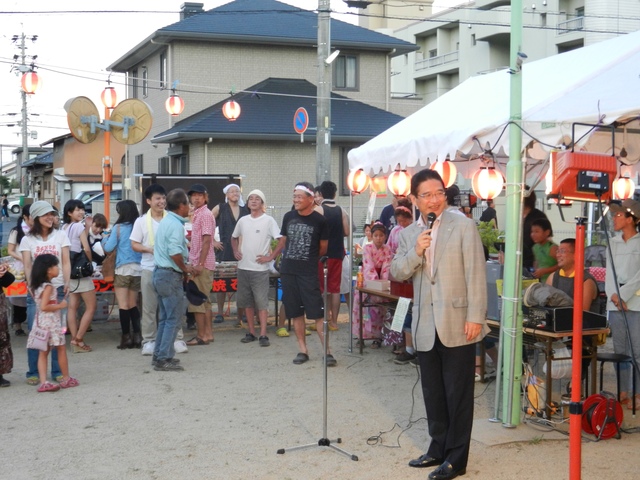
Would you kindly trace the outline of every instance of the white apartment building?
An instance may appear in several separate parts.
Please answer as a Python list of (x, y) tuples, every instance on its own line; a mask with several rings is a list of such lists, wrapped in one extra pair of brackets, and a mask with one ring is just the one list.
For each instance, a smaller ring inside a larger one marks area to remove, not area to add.
[[(386, 23), (380, 17), (393, 9), (394, 17), (400, 9), (398, 0), (379, 0), (359, 12), (375, 17), (360, 22), (389, 32), (400, 39), (419, 45), (421, 49), (394, 58), (391, 63), (391, 92), (395, 98), (415, 98), (415, 109), (432, 101), (455, 87), (469, 77), (509, 67), (511, 2), (507, 0), (480, 0), (461, 3), (446, 10), (430, 15), (431, 3), (426, 1), (413, 22), (405, 14), (403, 27), (397, 28), (398, 18), (391, 18)], [(636, 0), (529, 0), (523, 4), (523, 27), (521, 51), (525, 53), (529, 62), (608, 39), (640, 29), (640, 2)], [(429, 17), (422, 21), (423, 13)], [(549, 72), (551, 81), (554, 72)]]

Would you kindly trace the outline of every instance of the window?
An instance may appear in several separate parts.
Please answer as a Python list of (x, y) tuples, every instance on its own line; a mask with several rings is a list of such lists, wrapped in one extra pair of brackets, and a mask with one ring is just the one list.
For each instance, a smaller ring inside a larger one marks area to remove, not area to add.
[(186, 155), (177, 156), (171, 157), (171, 173), (174, 174), (186, 175), (189, 174), (188, 156)]
[(165, 54), (164, 53), (160, 55), (160, 88), (165, 88), (167, 87), (166, 83), (167, 79), (167, 59)]
[(138, 98), (138, 86), (139, 82), (138, 75), (138, 69), (134, 69), (131, 74), (131, 98)]
[(437, 49), (432, 49), (428, 51), (428, 57), (430, 58), (434, 58), (438, 56), (438, 54)]
[(144, 155), (140, 154), (134, 157), (134, 174), (142, 174), (143, 172), (143, 156)]
[(350, 196), (350, 191), (347, 183), (347, 179), (349, 172), (348, 152), (353, 148), (351, 147), (340, 147), (339, 167), (340, 171), (339, 188), (339, 194), (342, 196)]
[(358, 89), (358, 57), (354, 55), (340, 55), (335, 61), (333, 70), (334, 84), (335, 88), (340, 89)]
[(472, 34), (471, 37), (471, 42), (472, 46), (475, 46), (476, 44), (476, 34)]
[(584, 17), (585, 13), (585, 8), (583, 7), (579, 7), (575, 9), (575, 16), (578, 17)]
[(170, 157), (165, 156), (158, 159), (158, 173), (161, 174), (170, 174)]
[(148, 71), (146, 67), (142, 67), (142, 93), (143, 97), (147, 97), (148, 95)]

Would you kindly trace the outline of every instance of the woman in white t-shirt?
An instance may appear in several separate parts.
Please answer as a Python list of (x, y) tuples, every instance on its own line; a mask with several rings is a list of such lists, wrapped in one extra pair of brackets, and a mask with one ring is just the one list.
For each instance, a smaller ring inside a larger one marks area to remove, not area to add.
[[(90, 327), (96, 308), (96, 295), (93, 281), (89, 276), (78, 279), (70, 279), (69, 298), (67, 314), (67, 324), (72, 336), (71, 345), (74, 353), (84, 353), (92, 351), (91, 347), (83, 341), (84, 335)], [(70, 244), (70, 256), (83, 250), (88, 260), (92, 259), (92, 255), (87, 235), (87, 230), (83, 222), (85, 214), (84, 203), (79, 200), (71, 199), (65, 205), (63, 211), (63, 229), (69, 238)], [(85, 304), (85, 311), (78, 326), (77, 319), (77, 312), (81, 298)]]
[[(30, 230), (20, 242), (19, 250), (22, 255), (27, 283), (30, 287), (32, 262), (38, 256), (45, 253), (55, 255), (60, 261), (61, 266), (59, 275), (51, 281), (57, 290), (58, 300), (62, 300), (69, 290), (70, 270), (69, 248), (70, 244), (67, 234), (63, 231), (54, 229), (54, 220), (57, 214), (51, 205), (44, 201), (36, 201), (31, 206), (30, 212), (33, 225)], [(39, 385), (37, 362), (40, 351), (32, 349), (27, 349), (28, 359), (27, 383), (31, 385)], [(29, 289), (27, 296), (27, 315), (28, 327), (32, 330), (36, 312), (36, 307), (33, 297), (33, 292)], [(57, 381), (62, 380), (62, 373), (58, 363), (57, 352), (54, 348), (51, 357), (52, 361), (51, 372), (52, 379)]]

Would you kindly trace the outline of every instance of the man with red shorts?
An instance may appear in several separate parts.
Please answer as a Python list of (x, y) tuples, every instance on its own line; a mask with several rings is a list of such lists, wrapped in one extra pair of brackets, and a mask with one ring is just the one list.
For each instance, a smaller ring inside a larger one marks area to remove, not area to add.
[[(344, 237), (348, 235), (349, 229), (349, 221), (348, 216), (344, 210), (336, 204), (335, 199), (337, 191), (337, 185), (331, 181), (324, 181), (318, 188), (323, 200), (315, 210), (324, 216), (326, 220), (328, 231), (327, 267), (328, 271), (327, 280), (327, 306), (329, 317), (329, 329), (333, 331), (338, 330), (337, 319), (340, 306), (340, 291), (343, 260), (345, 256)], [(324, 291), (324, 283), (323, 266), (319, 265), (320, 289)]]

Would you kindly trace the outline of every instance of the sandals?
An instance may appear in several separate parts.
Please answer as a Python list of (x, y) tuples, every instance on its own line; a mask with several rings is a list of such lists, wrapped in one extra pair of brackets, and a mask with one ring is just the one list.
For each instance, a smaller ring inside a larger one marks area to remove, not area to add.
[(254, 341), (257, 340), (256, 336), (250, 333), (247, 333), (244, 338), (241, 339), (241, 342), (244, 343), (249, 343)]
[(381, 346), (382, 345), (381, 340), (377, 339), (373, 340), (371, 345), (370, 348), (375, 349), (379, 349)]
[(62, 388), (70, 388), (79, 386), (79, 382), (74, 378), (70, 377), (66, 380), (63, 380), (63, 381), (59, 383), (59, 387)]
[(27, 377), (26, 382), (28, 385), (35, 386), (39, 384), (39, 377), (35, 376), (29, 376), (31, 377)]
[(76, 337), (70, 341), (70, 343), (72, 347), (73, 353), (87, 353), (92, 351), (92, 348), (88, 345), (84, 343), (82, 338), (78, 338)]
[(309, 361), (309, 355), (301, 352), (297, 354), (293, 361), (294, 364), (299, 365)]
[(41, 393), (46, 392), (55, 392), (61, 389), (60, 385), (55, 385), (49, 382), (46, 382), (41, 384), (37, 391)]
[(282, 327), (276, 330), (276, 335), (279, 337), (289, 337), (290, 335), (288, 331), (287, 331), (285, 327)]
[(195, 336), (197, 337), (194, 337), (190, 340), (185, 343), (189, 346), (207, 345), (211, 342), (205, 341), (199, 337)]
[(224, 322), (224, 318), (223, 315), (219, 314), (217, 314), (214, 319), (213, 323), (222, 323)]

